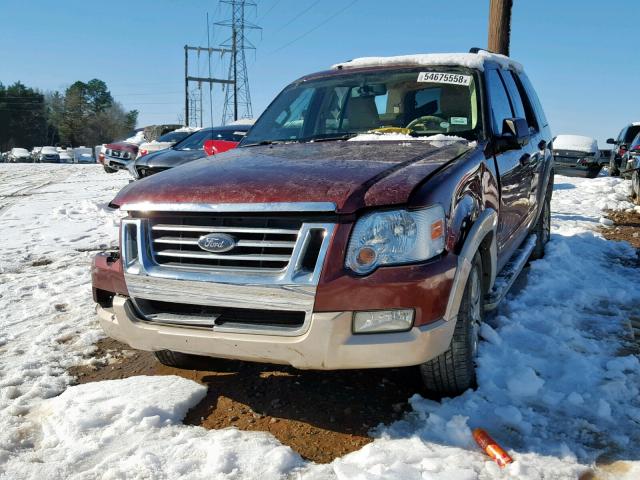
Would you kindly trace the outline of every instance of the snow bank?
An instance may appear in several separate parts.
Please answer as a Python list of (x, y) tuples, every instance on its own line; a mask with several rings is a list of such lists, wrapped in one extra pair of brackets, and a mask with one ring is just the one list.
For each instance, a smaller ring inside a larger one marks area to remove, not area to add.
[[(38, 436), (38, 452), (28, 465), (22, 465), (12, 478), (67, 478), (71, 477), (116, 479), (121, 478), (276, 478), (302, 463), (299, 456), (267, 434), (257, 433), (241, 433), (236, 430), (206, 431), (202, 428), (179, 426), (190, 407), (198, 403), (206, 395), (206, 388), (192, 381), (173, 376), (153, 377), (144, 376), (87, 384), (68, 388), (62, 395), (45, 401), (28, 415), (31, 426)], [(10, 472), (14, 464), (9, 461)]]
[(443, 53), (421, 54), (381, 57), (363, 57), (332, 65), (331, 69), (343, 69), (369, 67), (388, 66), (414, 65), (419, 66), (444, 66), (453, 65), (476, 69), (483, 71), (485, 61), (492, 61), (497, 63), (504, 68), (513, 68), (517, 71), (522, 71), (523, 68), (521, 64), (505, 56), (480, 50), (477, 54), (467, 53)]
[(553, 142), (554, 149), (563, 150), (570, 150), (584, 152), (598, 152), (598, 145), (596, 140), (590, 137), (575, 135), (558, 135)]

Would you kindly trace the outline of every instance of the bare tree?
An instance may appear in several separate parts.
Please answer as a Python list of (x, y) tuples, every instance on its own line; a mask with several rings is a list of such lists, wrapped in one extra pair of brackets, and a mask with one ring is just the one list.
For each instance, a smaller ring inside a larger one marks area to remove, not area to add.
[(490, 51), (508, 56), (510, 48), (511, 15), (513, 0), (490, 0), (489, 24), (488, 37), (488, 47)]

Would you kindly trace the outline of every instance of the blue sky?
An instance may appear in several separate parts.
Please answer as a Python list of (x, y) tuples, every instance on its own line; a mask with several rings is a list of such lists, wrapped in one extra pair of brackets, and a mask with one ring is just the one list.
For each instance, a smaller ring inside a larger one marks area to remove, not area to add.
[[(18, 80), (43, 90), (62, 89), (76, 80), (104, 79), (118, 101), (140, 111), (140, 124), (175, 122), (183, 109), (183, 45), (206, 45), (206, 12), (214, 22), (228, 17), (228, 12), (214, 0), (111, 0), (104, 2), (81, 0), (0, 0), (0, 82), (8, 84)], [(395, 0), (256, 0), (258, 7), (249, 11), (248, 19), (259, 24), (263, 30), (250, 35), (258, 49), (247, 56), (254, 112), (259, 114), (283, 86), (303, 74), (321, 70), (336, 62), (360, 56), (465, 51), (472, 46), (485, 46), (489, 0)], [(624, 124), (640, 119), (640, 95), (635, 93), (640, 80), (640, 65), (636, 54), (640, 37), (640, 2), (636, 0), (612, 0), (605, 2), (593, 0), (514, 0), (511, 56), (523, 63), (542, 100), (555, 134), (574, 133), (595, 136), (602, 145), (607, 137), (616, 135)], [(223, 94), (218, 85), (213, 91), (214, 123), (220, 123)], [(217, 27), (213, 29), (213, 44), (226, 40), (227, 34)], [(205, 75), (207, 67), (203, 57), (199, 67), (194, 60), (192, 73)], [(224, 75), (223, 66), (214, 62), (214, 74)]]

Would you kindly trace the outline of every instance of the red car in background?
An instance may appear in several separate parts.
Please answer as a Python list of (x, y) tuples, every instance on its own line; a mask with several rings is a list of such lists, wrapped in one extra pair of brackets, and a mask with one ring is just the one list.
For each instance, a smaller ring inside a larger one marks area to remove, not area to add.
[(194, 133), (170, 148), (143, 156), (131, 163), (129, 170), (134, 178), (139, 179), (204, 157), (222, 153), (236, 147), (250, 128), (250, 124), (236, 124), (209, 128), (205, 128)]

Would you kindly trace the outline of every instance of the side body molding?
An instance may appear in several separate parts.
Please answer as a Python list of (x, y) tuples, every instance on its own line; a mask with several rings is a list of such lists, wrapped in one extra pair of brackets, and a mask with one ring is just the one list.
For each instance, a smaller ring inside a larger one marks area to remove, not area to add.
[(498, 220), (497, 212), (491, 208), (485, 208), (480, 214), (472, 226), (467, 237), (463, 247), (458, 257), (458, 263), (453, 282), (452, 290), (448, 300), (444, 318), (447, 321), (456, 320), (469, 273), (470, 273), (472, 260), (487, 235), (492, 233), (492, 238), (488, 250), (490, 258), (491, 268), (491, 276), (489, 290), (493, 286), (496, 277), (497, 259), (496, 232)]

